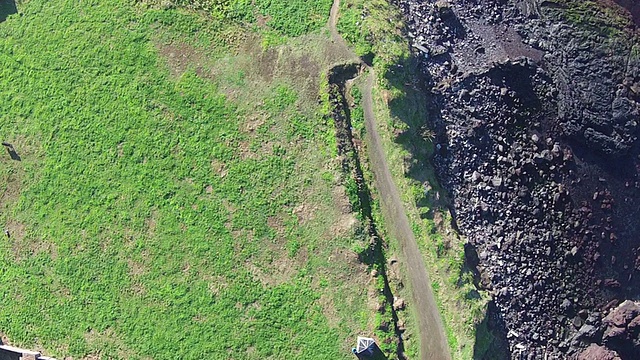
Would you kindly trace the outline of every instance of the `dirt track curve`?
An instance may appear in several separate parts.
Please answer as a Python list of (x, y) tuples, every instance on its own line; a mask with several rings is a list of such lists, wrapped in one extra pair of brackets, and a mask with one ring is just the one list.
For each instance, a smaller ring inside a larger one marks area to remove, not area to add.
[[(363, 92), (363, 104), (368, 144), (367, 148), (371, 166), (375, 177), (375, 185), (382, 199), (382, 208), (389, 222), (389, 228), (391, 232), (400, 243), (406, 263), (407, 275), (412, 291), (414, 312), (418, 319), (421, 359), (430, 360), (447, 360), (451, 357), (442, 321), (434, 297), (427, 271), (402, 203), (398, 190), (392, 178), (381, 144), (381, 140), (377, 130), (373, 109), (372, 92), (375, 76), (373, 69), (369, 69)], [(339, 13), (340, 0), (334, 0), (332, 7), (328, 24), (334, 43), (344, 47), (345, 52), (355, 56), (344, 40), (339, 34), (336, 27)]]

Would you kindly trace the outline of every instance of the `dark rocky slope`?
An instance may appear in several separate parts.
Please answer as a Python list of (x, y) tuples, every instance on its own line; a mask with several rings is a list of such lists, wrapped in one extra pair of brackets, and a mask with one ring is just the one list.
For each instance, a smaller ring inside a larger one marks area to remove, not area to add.
[[(394, 0), (405, 15), (408, 35), (433, 95), (432, 123), (436, 130), (438, 144), (434, 162), (442, 182), (453, 198), (457, 225), (479, 256), (480, 284), (491, 291), (504, 328), (512, 358), (610, 358), (640, 359), (639, 335), (640, 313), (633, 303), (626, 303), (610, 314), (623, 300), (640, 298), (640, 150), (638, 135), (640, 84), (640, 49), (632, 15), (639, 10), (633, 1), (460, 0), (456, 1)], [(612, 329), (612, 319), (620, 310), (623, 314)]]

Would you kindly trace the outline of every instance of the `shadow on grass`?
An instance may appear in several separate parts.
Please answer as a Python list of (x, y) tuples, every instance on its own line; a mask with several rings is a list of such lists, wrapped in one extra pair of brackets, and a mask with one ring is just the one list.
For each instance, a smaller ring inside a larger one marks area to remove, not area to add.
[(6, 20), (9, 15), (16, 14), (17, 12), (17, 8), (15, 2), (15, 0), (0, 0), (0, 22), (2, 22)]
[(19, 155), (16, 151), (12, 144), (5, 142), (2, 143), (2, 144), (6, 149), (11, 159), (15, 161), (21, 161), (21, 157)]
[[(411, 56), (388, 68), (385, 77), (392, 94), (388, 97), (383, 94), (393, 118), (401, 121), (391, 124), (394, 134), (394, 142), (402, 146), (411, 156), (403, 166), (406, 176), (422, 184), (423, 195), (417, 197), (416, 202), (421, 218), (436, 222), (436, 214), (449, 213), (453, 230), (458, 231), (453, 200), (446, 190), (440, 185), (433, 160), (435, 153), (445, 149), (437, 144), (448, 144), (445, 130), (439, 120), (441, 116), (437, 98), (429, 89), (434, 88), (430, 75), (422, 72), (419, 66), (419, 61), (415, 56)], [(485, 308), (482, 319), (476, 319), (473, 358), (479, 360), (509, 359), (505, 328), (495, 305), (492, 300)], [(458, 287), (462, 287), (472, 278), (476, 288), (482, 287), (478, 270), (478, 256), (475, 249), (469, 244), (464, 245), (464, 261), (459, 270), (458, 279)], [(464, 298), (471, 303), (479, 301), (481, 296), (478, 290), (474, 289), (464, 293)], [(438, 257), (456, 256), (457, 254), (447, 255), (448, 250), (457, 251), (454, 249), (441, 249), (438, 243)], [(447, 61), (445, 57), (431, 61)]]
[(476, 337), (475, 339), (473, 360), (505, 360), (510, 358), (506, 336), (502, 322), (495, 304), (493, 301), (489, 301), (485, 315), (481, 322), (475, 326)]

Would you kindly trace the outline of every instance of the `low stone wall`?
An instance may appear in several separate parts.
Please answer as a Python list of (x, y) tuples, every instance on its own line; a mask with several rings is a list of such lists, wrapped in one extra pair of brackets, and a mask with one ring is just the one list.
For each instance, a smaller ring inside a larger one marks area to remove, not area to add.
[(39, 352), (23, 349), (7, 345), (0, 345), (0, 360), (56, 360), (56, 359), (49, 357), (44, 356)]

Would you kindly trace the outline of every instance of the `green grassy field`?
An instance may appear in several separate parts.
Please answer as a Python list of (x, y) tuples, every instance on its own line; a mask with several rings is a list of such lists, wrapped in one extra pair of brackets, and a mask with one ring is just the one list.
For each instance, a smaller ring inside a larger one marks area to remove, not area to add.
[(0, 157), (0, 224), (12, 234), (0, 240), (0, 330), (13, 344), (42, 350), (45, 354), (71, 358), (186, 359), (349, 358), (355, 335), (372, 331), (374, 313), (368, 307), (369, 276), (351, 249), (362, 246), (354, 235), (355, 222), (340, 177), (330, 130), (317, 97), (322, 72), (343, 54), (334, 53), (324, 27), (331, 1), (253, 1), (202, 2), (190, 7), (180, 2), (25, 0), (17, 3), (18, 12), (0, 24), (0, 138), (13, 144), (22, 161), (12, 161), (6, 153)]

